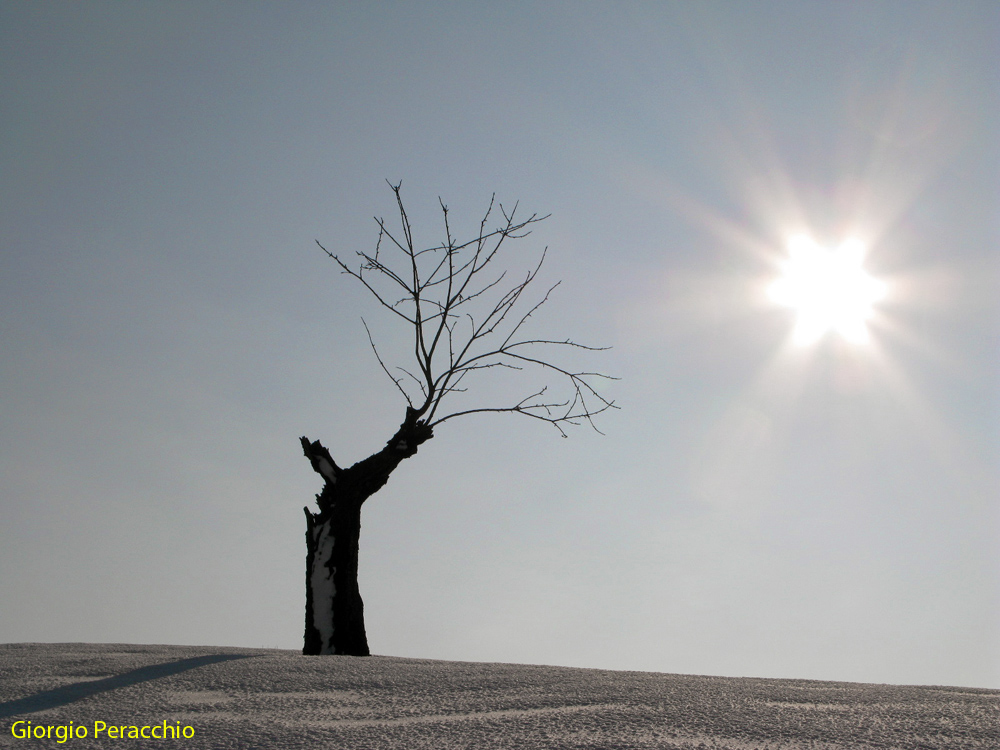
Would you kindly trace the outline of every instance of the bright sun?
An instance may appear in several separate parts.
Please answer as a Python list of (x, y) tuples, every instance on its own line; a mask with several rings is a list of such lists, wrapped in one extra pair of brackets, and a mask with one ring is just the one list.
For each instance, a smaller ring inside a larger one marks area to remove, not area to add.
[(857, 239), (846, 239), (834, 250), (825, 249), (807, 236), (796, 236), (788, 242), (789, 257), (783, 266), (783, 276), (770, 285), (768, 292), (772, 300), (795, 310), (799, 316), (792, 339), (799, 345), (806, 345), (817, 341), (829, 331), (835, 331), (851, 343), (863, 343), (868, 340), (867, 319), (871, 316), (873, 304), (885, 296), (885, 284), (871, 277), (862, 267), (865, 248)]

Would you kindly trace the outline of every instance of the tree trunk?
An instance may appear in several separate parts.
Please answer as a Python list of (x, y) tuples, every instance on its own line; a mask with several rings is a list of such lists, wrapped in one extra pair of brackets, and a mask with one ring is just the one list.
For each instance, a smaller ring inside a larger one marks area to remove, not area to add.
[(311, 442), (305, 437), (300, 438), (304, 453), (314, 468), (326, 481), (322, 492), (316, 496), (319, 512), (304, 508), (307, 522), (306, 595), (305, 624), (303, 653), (307, 655), (328, 654), (369, 655), (362, 601), (358, 584), (358, 564), (361, 508), (366, 499), (379, 490), (402, 460), (415, 454), (419, 445), (432, 437), (432, 431), (418, 417), (421, 412), (407, 407), (406, 418), (397, 432), (381, 451), (345, 470), (338, 467), (325, 447), (318, 441)]

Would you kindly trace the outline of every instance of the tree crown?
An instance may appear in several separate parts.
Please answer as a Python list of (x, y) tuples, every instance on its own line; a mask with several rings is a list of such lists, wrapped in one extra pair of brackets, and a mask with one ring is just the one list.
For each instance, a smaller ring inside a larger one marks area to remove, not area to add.
[[(391, 231), (383, 218), (375, 217), (379, 231), (374, 253), (356, 252), (361, 263), (353, 268), (317, 241), (318, 246), (347, 274), (361, 282), (383, 307), (408, 324), (413, 333), (413, 366), (393, 368), (401, 375), (394, 375), (378, 351), (366, 321), (362, 321), (379, 364), (405, 398), (409, 408), (423, 425), (431, 427), (459, 416), (488, 412), (521, 414), (550, 423), (566, 438), (565, 426), (586, 423), (599, 432), (592, 417), (617, 406), (597, 390), (596, 382), (617, 379), (599, 372), (579, 372), (556, 364), (550, 357), (559, 349), (602, 351), (611, 347), (592, 347), (572, 341), (525, 337), (521, 332), (528, 320), (544, 305), (560, 282), (554, 284), (530, 307), (520, 304), (525, 292), (535, 280), (545, 260), (547, 248), (543, 250), (535, 267), (520, 281), (502, 287), (508, 271), (498, 271), (493, 264), (510, 241), (527, 238), (533, 225), (549, 217), (532, 214), (526, 218), (517, 217), (518, 203), (509, 211), (492, 196), (475, 237), (461, 242), (452, 235), (448, 207), (438, 198), (444, 221), (445, 241), (420, 250), (414, 242), (412, 227), (401, 196), (401, 183), (389, 184), (396, 199), (400, 228)], [(447, 412), (440, 407), (448, 395), (465, 391), (472, 375), (496, 368), (519, 370), (530, 368), (547, 371), (567, 386), (568, 396), (560, 401), (548, 396), (548, 386), (505, 404)], [(487, 226), (497, 211), (501, 218), (494, 229)]]

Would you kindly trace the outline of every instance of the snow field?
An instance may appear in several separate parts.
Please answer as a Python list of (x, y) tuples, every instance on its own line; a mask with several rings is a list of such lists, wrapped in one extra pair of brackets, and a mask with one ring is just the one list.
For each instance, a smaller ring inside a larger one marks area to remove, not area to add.
[[(386, 657), (301, 656), (297, 652), (265, 649), (97, 644), (0, 644), (0, 747), (137, 748), (350, 748), (354, 750), (449, 750), (453, 748), (582, 749), (640, 748), (738, 750), (840, 750), (868, 748), (994, 750), (1000, 747), (1000, 691), (937, 686), (923, 687), (622, 672), (529, 665), (452, 662)], [(13, 738), (10, 726), (19, 719), (41, 725), (106, 723), (112, 725), (180, 724), (196, 729), (192, 740), (153, 740), (72, 739), (65, 742)]]

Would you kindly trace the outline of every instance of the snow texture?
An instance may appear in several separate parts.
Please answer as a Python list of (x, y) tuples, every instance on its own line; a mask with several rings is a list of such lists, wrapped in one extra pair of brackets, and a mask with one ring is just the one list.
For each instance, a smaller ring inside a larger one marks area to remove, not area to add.
[[(307, 656), (284, 650), (99, 644), (0, 644), (0, 747), (128, 748), (349, 748), (361, 750), (454, 750), (458, 748), (536, 750), (636, 748), (739, 750), (955, 749), (980, 750), (1000, 748), (1000, 690), (947, 687), (913, 687), (792, 680), (711, 677), (502, 664), (448, 662), (387, 657)], [(38, 725), (83, 724), (139, 725), (180, 722), (195, 729), (194, 739), (179, 741), (74, 739), (60, 746), (53, 740), (13, 739), (10, 726), (19, 719)]]
[(330, 520), (314, 529), (315, 552), (310, 579), (312, 594), (313, 622), (321, 637), (321, 653), (325, 654), (330, 653), (334, 629), (332, 608), (336, 592), (334, 580), (335, 568), (330, 567), (329, 563), (334, 550), (335, 538), (330, 532)]

